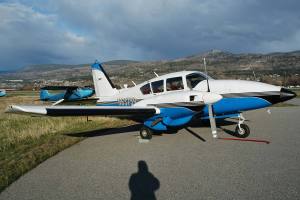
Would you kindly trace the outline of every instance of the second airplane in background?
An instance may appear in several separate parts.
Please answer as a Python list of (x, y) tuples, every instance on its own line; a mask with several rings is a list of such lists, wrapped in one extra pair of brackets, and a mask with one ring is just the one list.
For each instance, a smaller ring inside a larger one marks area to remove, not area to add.
[[(62, 103), (60, 102), (67, 101), (76, 101), (83, 100), (87, 98), (92, 96), (94, 93), (94, 89), (93, 89), (89, 87), (85, 87), (81, 88), (77, 86), (45, 86), (40, 89), (40, 100), (43, 101), (50, 101), (57, 102), (54, 104)], [(49, 90), (61, 91), (61, 92), (53, 94), (49, 93), (48, 89)]]

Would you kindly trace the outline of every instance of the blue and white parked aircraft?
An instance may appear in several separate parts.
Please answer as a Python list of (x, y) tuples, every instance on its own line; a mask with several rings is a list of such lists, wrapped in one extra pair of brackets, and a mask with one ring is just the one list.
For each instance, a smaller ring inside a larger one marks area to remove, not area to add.
[(0, 89), (0, 97), (6, 96), (6, 90), (2, 89)]
[(140, 122), (144, 124), (140, 131), (141, 138), (148, 139), (152, 138), (152, 132), (167, 131), (171, 129), (178, 129), (187, 126), (193, 120), (200, 120), (209, 119), (210, 121), (213, 137), (217, 139), (217, 132), (215, 118), (223, 118), (238, 117), (239, 121), (236, 128), (235, 136), (243, 138), (250, 134), (250, 129), (245, 123), (241, 112), (267, 107), (273, 104), (285, 101), (294, 98), (296, 94), (286, 89), (281, 87), (259, 82), (238, 80), (215, 80), (204, 73), (196, 71), (184, 71), (172, 73), (157, 77), (130, 88), (117, 89), (107, 75), (100, 63), (96, 62), (91, 66), (95, 88), (95, 92), (98, 99), (96, 106), (42, 106), (12, 105), (8, 108), (8, 112), (15, 113), (55, 116), (110, 116), (125, 117)]
[[(45, 86), (40, 89), (40, 100), (43, 101), (55, 101), (57, 105), (59, 103), (60, 103), (64, 101), (76, 101), (83, 100), (87, 98), (92, 96), (94, 93), (94, 89), (93, 89), (89, 87), (85, 87), (81, 88), (77, 86)], [(52, 94), (47, 90), (62, 90), (64, 91), (56, 94)]]

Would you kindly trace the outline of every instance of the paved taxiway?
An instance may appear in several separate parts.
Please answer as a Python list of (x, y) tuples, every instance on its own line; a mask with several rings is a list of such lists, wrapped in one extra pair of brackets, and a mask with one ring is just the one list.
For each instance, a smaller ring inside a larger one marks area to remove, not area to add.
[[(296, 107), (271, 108), (271, 116), (264, 110), (249, 112), (245, 114), (252, 132), (249, 138), (256, 138), (270, 140), (270, 144), (248, 142), (213, 140), (208, 127), (191, 127), (190, 131), (182, 130), (175, 134), (169, 134), (161, 136), (155, 136), (149, 143), (139, 143), (136, 127), (132, 127), (115, 130), (98, 131), (87, 134), (89, 138), (49, 159), (22, 177), (0, 194), (0, 199), (93, 199), (130, 199), (131, 193), (135, 193), (140, 186), (146, 185), (148, 194), (154, 193), (157, 199), (300, 199), (300, 106)], [(234, 130), (235, 125), (224, 124), (223, 130), (219, 128), (219, 136), (230, 137), (225, 131)], [(140, 160), (145, 162), (150, 172), (143, 170), (134, 176), (131, 175), (137, 172), (137, 164)], [(129, 190), (129, 181), (131, 177), (131, 182)]]

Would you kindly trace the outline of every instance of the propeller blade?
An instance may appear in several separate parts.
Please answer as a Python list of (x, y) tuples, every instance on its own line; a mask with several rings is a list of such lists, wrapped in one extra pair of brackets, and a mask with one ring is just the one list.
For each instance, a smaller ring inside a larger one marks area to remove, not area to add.
[(217, 135), (217, 131), (216, 124), (213, 111), (213, 106), (212, 104), (208, 104), (209, 117), (211, 129), (213, 137), (213, 138), (217, 138), (218, 137)]

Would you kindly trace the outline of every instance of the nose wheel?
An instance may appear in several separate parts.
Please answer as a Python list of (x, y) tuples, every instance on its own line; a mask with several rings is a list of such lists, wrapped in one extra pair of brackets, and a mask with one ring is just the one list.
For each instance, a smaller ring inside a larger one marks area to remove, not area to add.
[(244, 124), (239, 124), (241, 125), (237, 125), (235, 131), (235, 136), (239, 138), (245, 138), (249, 136), (250, 132), (250, 127), (249, 129), (248, 125)]
[(241, 113), (239, 116), (239, 121), (237, 126), (236, 127), (235, 132), (235, 136), (239, 138), (244, 138), (248, 137), (250, 133), (250, 129), (248, 125), (244, 124), (245, 119)]

